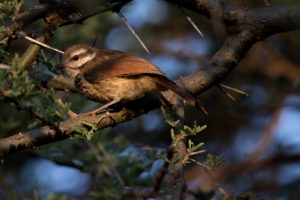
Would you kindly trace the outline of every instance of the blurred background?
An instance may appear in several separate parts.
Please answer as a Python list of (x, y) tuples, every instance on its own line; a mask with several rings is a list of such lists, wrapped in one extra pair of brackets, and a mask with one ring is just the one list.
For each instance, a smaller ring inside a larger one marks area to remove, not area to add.
[[(300, 66), (300, 32), (296, 31), (272, 36), (254, 45), (237, 67), (222, 83), (249, 93), (249, 97), (229, 91), (237, 100), (231, 100), (216, 87), (211, 88), (198, 97), (210, 114), (206, 117), (197, 109), (186, 107), (186, 119), (191, 125), (195, 119), (200, 124), (208, 126), (206, 130), (192, 140), (205, 143), (204, 149), (209, 153), (226, 156), (226, 162), (212, 173), (216, 180), (230, 194), (238, 195), (250, 192), (263, 199), (284, 199), (293, 200), (300, 199)], [(189, 23), (179, 8), (162, 0), (134, 0), (120, 10), (151, 52), (149, 56), (115, 13), (107, 12), (91, 17), (81, 25), (71, 25), (59, 28), (49, 43), (53, 47), (64, 50), (73, 45), (80, 43), (92, 45), (96, 38), (96, 47), (125, 51), (148, 60), (160, 68), (170, 79), (174, 80), (199, 70), (214, 54), (222, 45), (227, 35), (223, 24), (206, 18), (198, 13), (185, 10), (203, 32), (205, 39), (201, 38)], [(0, 199), (7, 197), (15, 197), (12, 193), (19, 191), (18, 198), (36, 193), (50, 199), (51, 194), (56, 193), (79, 199), (88, 199), (92, 189), (95, 189), (95, 177), (99, 176), (81, 166), (90, 158), (82, 154), (87, 148), (85, 143), (77, 139), (58, 142), (40, 147), (38, 151), (23, 151), (1, 159), (0, 176)], [(118, 143), (119, 155), (132, 155), (144, 159), (145, 152), (136, 147), (145, 146), (160, 148), (167, 148), (171, 141), (169, 132), (170, 128), (164, 121), (160, 110), (155, 110), (138, 118), (104, 131), (106, 136), (105, 145), (112, 153), (111, 147)], [(0, 136), (5, 137), (28, 129), (30, 119), (26, 113), (17, 110), (7, 103), (0, 102)], [(190, 190), (208, 193), (215, 190), (215, 183), (199, 166), (191, 164), (185, 167), (185, 176)], [(67, 94), (63, 92), (57, 92), (57, 96), (72, 103), (71, 109), (77, 112), (84, 112), (96, 107), (95, 103), (86, 100), (79, 94)], [(8, 51), (22, 54), (28, 46), (29, 42), (19, 38), (11, 43)], [(146, 171), (135, 171), (135, 176), (141, 178), (155, 174), (162, 162), (150, 163)], [(73, 167), (56, 164), (52, 158), (72, 154)], [(266, 6), (263, 0), (253, 0), (249, 1), (230, 1), (251, 8)], [(271, 0), (272, 5), (281, 5), (300, 3), (296, 0)], [(59, 57), (48, 50), (44, 50), (53, 65), (59, 62)], [(86, 1), (85, 5), (88, 11), (100, 5), (101, 1)], [(26, 27), (27, 31), (35, 30), (43, 25), (42, 20)], [(23, 9), (33, 6), (39, 2), (26, 0)], [(221, 198), (217, 193), (213, 199)], [(204, 158), (198, 155), (198, 161)]]

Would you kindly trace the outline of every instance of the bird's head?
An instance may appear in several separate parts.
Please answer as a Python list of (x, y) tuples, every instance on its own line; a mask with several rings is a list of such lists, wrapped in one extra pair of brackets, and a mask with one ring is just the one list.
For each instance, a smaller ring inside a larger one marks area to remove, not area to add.
[(60, 63), (54, 67), (54, 70), (62, 69), (71, 77), (75, 77), (80, 71), (84, 66), (86, 64), (95, 58), (96, 54), (98, 50), (96, 48), (86, 45), (78, 44), (80, 45), (76, 45), (72, 46), (66, 50), (62, 56), (62, 58), (61, 63)]

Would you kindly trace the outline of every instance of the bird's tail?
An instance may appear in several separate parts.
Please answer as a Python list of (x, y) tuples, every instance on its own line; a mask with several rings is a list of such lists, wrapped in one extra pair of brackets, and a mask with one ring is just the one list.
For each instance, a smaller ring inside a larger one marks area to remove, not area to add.
[(208, 115), (208, 113), (204, 107), (200, 104), (199, 100), (198, 100), (192, 95), (187, 91), (183, 89), (178, 86), (174, 82), (170, 80), (165, 77), (160, 77), (152, 76), (153, 80), (159, 85), (165, 88), (170, 89), (183, 98), (186, 102), (192, 106), (198, 107), (198, 108), (202, 110), (204, 114)]

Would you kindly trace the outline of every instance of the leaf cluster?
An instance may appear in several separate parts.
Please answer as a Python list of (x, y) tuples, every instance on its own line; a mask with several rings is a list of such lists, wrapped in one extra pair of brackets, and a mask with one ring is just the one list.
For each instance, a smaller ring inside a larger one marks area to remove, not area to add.
[(6, 21), (11, 19), (17, 10), (19, 10), (23, 3), (23, 1), (13, 0), (6, 0), (2, 2), (0, 2), (0, 24), (1, 24)]
[(85, 120), (81, 121), (81, 127), (73, 127), (72, 130), (73, 135), (75, 138), (86, 139), (91, 140), (91, 139), (95, 133), (98, 129), (97, 127), (100, 122), (105, 118), (103, 117), (101, 117), (97, 120), (99, 121), (95, 124), (92, 124)]
[[(196, 144), (190, 139), (188, 139), (188, 142), (186, 152), (187, 152), (184, 158), (179, 158), (178, 153), (177, 154), (176, 152), (172, 159), (173, 160), (169, 160), (172, 166), (179, 162), (183, 165), (187, 164), (191, 162), (195, 163), (204, 167), (208, 169), (214, 169), (220, 166), (225, 160), (225, 156), (216, 156), (212, 154), (208, 153), (206, 159), (203, 161), (198, 161), (190, 157), (206, 152), (205, 151), (207, 150), (199, 150), (200, 148), (204, 146), (205, 143), (201, 142), (197, 144)], [(172, 140), (172, 147), (176, 147), (177, 143), (183, 139), (186, 140), (188, 137), (197, 135), (205, 130), (207, 126), (205, 125), (202, 126), (198, 125), (196, 121), (195, 120), (192, 126), (190, 126), (184, 125), (182, 129), (181, 127), (182, 127), (179, 120), (174, 120), (173, 116), (171, 114), (167, 113), (165, 109), (161, 106), (162, 113), (165, 119), (166, 120), (164, 121), (172, 127), (170, 131), (171, 136)]]
[[(49, 120), (54, 122), (61, 119), (65, 119), (67, 111), (70, 109), (71, 103), (63, 103), (60, 98), (55, 97), (54, 89), (46, 89), (41, 87), (39, 81), (33, 80), (29, 75), (28, 71), (24, 70), (20, 67), (19, 58), (16, 54), (12, 60), (12, 67), (10, 71), (4, 69), (0, 70), (0, 90), (9, 96), (15, 99), (23, 105), (30, 107), (33, 111), (43, 115), (49, 119)], [(39, 123), (39, 122), (35, 121), (28, 126), (32, 127)]]

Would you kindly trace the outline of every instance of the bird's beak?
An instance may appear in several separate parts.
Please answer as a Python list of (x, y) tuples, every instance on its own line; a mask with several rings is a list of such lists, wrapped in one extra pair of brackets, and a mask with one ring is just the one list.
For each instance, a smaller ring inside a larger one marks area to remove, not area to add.
[(61, 63), (60, 63), (56, 65), (52, 68), (53, 71), (57, 71), (65, 68), (67, 66), (65, 64)]

